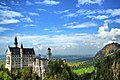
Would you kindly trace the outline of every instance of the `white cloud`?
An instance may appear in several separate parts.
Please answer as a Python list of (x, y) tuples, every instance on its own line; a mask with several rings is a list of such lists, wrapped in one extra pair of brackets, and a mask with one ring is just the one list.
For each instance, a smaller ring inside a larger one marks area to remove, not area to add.
[[(18, 44), (19, 46), (22, 41), (24, 47), (34, 47), (35, 49), (36, 54), (41, 53), (43, 53), (44, 54), (47, 48), (50, 47), (52, 48), (52, 51), (53, 55), (58, 54), (64, 55), (65, 53), (66, 55), (73, 54), (81, 55), (84, 54), (96, 54), (96, 53), (99, 49), (103, 47), (102, 43), (107, 41), (105, 41), (105, 40), (98, 37), (94, 34), (77, 33), (72, 33), (74, 34), (67, 34), (51, 35), (18, 35), (18, 40), (19, 44)], [(13, 37), (13, 35), (11, 36), (1, 36), (0, 39), (0, 44), (3, 43), (6, 47), (9, 43), (11, 47), (12, 46), (13, 46), (14, 35)], [(4, 46), (4, 52), (6, 48)], [(100, 46), (99, 47), (99, 48), (96, 47)]]
[(27, 6), (32, 5), (33, 5), (33, 3), (29, 1), (26, 1), (26, 5), (29, 5)]
[(21, 18), (21, 21), (26, 22), (33, 22), (31, 18), (27, 17), (25, 18)]
[[(24, 47), (34, 47), (36, 51), (35, 50), (36, 54), (41, 53), (45, 53), (46, 49), (49, 47), (53, 48), (52, 49), (53, 54), (64, 54), (62, 55), (67, 54), (65, 55), (72, 54), (80, 54), (78, 55), (85, 54), (94, 54), (99, 50), (95, 47), (97, 46), (92, 46), (95, 45), (97, 44), (95, 43), (98, 42), (102, 43), (99, 41), (102, 41), (93, 34), (86, 34), (82, 33), (79, 33), (75, 34), (68, 34), (64, 35), (66, 34), (56, 35), (18, 35), (18, 40), (19, 44), (18, 44), (19, 46), (22, 41)], [(13, 36), (9, 36), (5, 37), (1, 36), (0, 39), (0, 45), (1, 43), (5, 43), (4, 45), (8, 46), (6, 45), (11, 44), (10, 46), (13, 46), (13, 42), (14, 38)], [(98, 44), (96, 45), (99, 45), (100, 47), (102, 46)], [(86, 46), (85, 44), (86, 42)], [(5, 47), (4, 49), (6, 49)], [(92, 42), (92, 45), (91, 44)], [(90, 47), (91, 46), (93, 47)], [(86, 49), (88, 50), (85, 50)]]
[(60, 2), (59, 1), (51, 0), (45, 0), (42, 2), (39, 1), (34, 3), (39, 4), (51, 6), (60, 4)]
[(54, 27), (53, 28), (49, 29), (51, 28), (48, 29), (48, 28), (43, 29), (43, 30), (51, 32), (59, 33), (63, 31), (62, 30), (58, 28)]
[(65, 10), (61, 11), (54, 11), (55, 14), (60, 14), (69, 13), (69, 10)]
[(20, 2), (18, 1), (11, 1), (11, 4), (14, 5), (20, 5)]
[(0, 8), (5, 9), (10, 9), (10, 7), (6, 6), (0, 5)]
[(110, 11), (111, 16), (116, 16), (120, 15), (120, 9), (114, 9)]
[[(69, 14), (65, 15), (67, 17), (76, 17), (78, 15), (75, 13), (67, 13)], [(63, 16), (63, 17), (64, 17), (65, 16)]]
[(104, 22), (104, 25), (99, 27), (98, 33), (99, 32), (100, 33), (104, 32), (108, 30), (108, 23), (106, 22)]
[(9, 24), (21, 22), (19, 20), (15, 19), (2, 19), (1, 21), (0, 19), (0, 24)]
[(10, 18), (19, 17), (23, 17), (23, 15), (19, 12), (7, 10), (0, 10), (0, 16), (2, 16), (4, 18)]
[(65, 28), (71, 28), (69, 29), (80, 28), (87, 28), (97, 26), (95, 23), (89, 22), (83, 22), (85, 23), (77, 24), (79, 23), (74, 23), (70, 24), (70, 23), (64, 25)]
[(104, 0), (78, 0), (77, 8), (78, 7), (81, 5), (84, 5), (95, 4), (101, 5), (102, 4)]
[(38, 25), (32, 24), (26, 24), (25, 27), (33, 27)]
[(118, 28), (113, 28), (109, 31), (108, 32), (109, 27), (108, 26), (108, 22), (105, 22), (103, 26), (99, 27), (98, 34), (98, 36), (102, 38), (107, 40), (109, 42), (104, 43), (106, 44), (114, 42), (116, 42), (120, 43), (120, 29)]
[(0, 27), (0, 32), (3, 32), (9, 30), (13, 30), (13, 29), (2, 27)]
[(89, 18), (102, 20), (103, 19), (107, 19), (109, 17), (105, 15), (99, 15), (97, 16), (86, 16)]
[(14, 18), (18, 17), (16, 18), (23, 17), (23, 15), (19, 12), (7, 10), (0, 10), (0, 15), (2, 19), (0, 20), (0, 24), (8, 24), (21, 22), (17, 19)]
[[(99, 9), (94, 10), (84, 9), (80, 9), (76, 11), (69, 10), (69, 12), (68, 12), (61, 17), (75, 17), (84, 16), (89, 18), (98, 19), (100, 20), (113, 17), (118, 16), (120, 16), (120, 9), (105, 9), (97, 10)], [(96, 17), (96, 15), (97, 15), (97, 16)]]
[(27, 13), (32, 16), (39, 16), (39, 14), (37, 13), (31, 12)]
[(0, 2), (0, 4), (5, 5), (7, 4), (4, 2)]
[(37, 10), (42, 11), (48, 11), (45, 9), (40, 9), (40, 8)]
[(112, 22), (120, 23), (120, 18), (117, 19), (111, 21), (114, 21)]

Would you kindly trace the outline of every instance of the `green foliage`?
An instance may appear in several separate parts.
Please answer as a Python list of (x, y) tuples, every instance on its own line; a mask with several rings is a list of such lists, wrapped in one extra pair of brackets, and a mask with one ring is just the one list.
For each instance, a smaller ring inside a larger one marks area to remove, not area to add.
[(73, 71), (78, 74), (81, 75), (81, 74), (90, 73), (94, 71), (94, 66), (89, 66), (91, 67), (81, 68), (74, 70)]
[(60, 59), (55, 61), (50, 61), (48, 65), (49, 69), (47, 73), (47, 75), (44, 80), (79, 80), (79, 76), (71, 70), (71, 69), (67, 64), (63, 62), (64, 61)]
[(5, 69), (5, 65), (1, 65), (0, 68), (0, 80), (38, 80), (39, 78), (37, 74), (31, 71), (33, 70), (30, 68), (26, 68), (28, 67), (21, 69), (17, 70), (13, 70), (12, 73), (10, 72), (9, 71), (6, 67)]
[(9, 73), (8, 69), (5, 68), (5, 65), (1, 65), (0, 68), (0, 80), (12, 80), (12, 79), (10, 75), (10, 71)]
[[(120, 60), (120, 50), (116, 50), (113, 54), (108, 56), (101, 60), (98, 60), (96, 64), (95, 65), (95, 71), (92, 77), (94, 80), (113, 80), (114, 78), (113, 79), (114, 72), (113, 74), (114, 69), (112, 67), (113, 63), (117, 63), (116, 64), (118, 63), (118, 67), (120, 68), (120, 62), (119, 64)], [(118, 70), (120, 69), (117, 70), (115, 71), (120, 71)], [(115, 69), (117, 69), (116, 67)], [(120, 73), (120, 72), (117, 72), (119, 73)], [(115, 73), (115, 75), (116, 75), (116, 74)], [(119, 75), (120, 77), (120, 74)]]

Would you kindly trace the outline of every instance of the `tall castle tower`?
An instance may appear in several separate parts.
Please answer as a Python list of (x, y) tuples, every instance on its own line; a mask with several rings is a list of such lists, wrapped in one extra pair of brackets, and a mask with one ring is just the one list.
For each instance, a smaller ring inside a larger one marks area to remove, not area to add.
[(52, 56), (51, 49), (49, 48), (46, 50), (48, 51), (47, 54), (47, 60), (51, 60), (51, 54)]
[(17, 47), (18, 44), (17, 39), (17, 35), (14, 40), (14, 47), (16, 47), (17, 49), (18, 45)]

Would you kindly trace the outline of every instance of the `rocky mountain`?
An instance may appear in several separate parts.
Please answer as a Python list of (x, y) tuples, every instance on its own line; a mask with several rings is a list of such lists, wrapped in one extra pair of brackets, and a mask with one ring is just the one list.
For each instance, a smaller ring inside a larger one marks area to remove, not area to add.
[(95, 66), (95, 70), (92, 77), (93, 79), (94, 80), (120, 80), (120, 49), (118, 49), (114, 51), (113, 54), (107, 56), (102, 59), (100, 59), (96, 62)]
[(120, 49), (120, 44), (116, 43), (112, 43), (110, 44), (109, 44), (104, 47), (95, 55), (95, 59), (100, 59), (112, 54), (113, 54), (114, 51), (118, 49)]
[(95, 55), (94, 59), (95, 65), (94, 63), (95, 70), (92, 74), (91, 78), (94, 80), (120, 80), (120, 44), (116, 43), (113, 43), (109, 44), (105, 46)]

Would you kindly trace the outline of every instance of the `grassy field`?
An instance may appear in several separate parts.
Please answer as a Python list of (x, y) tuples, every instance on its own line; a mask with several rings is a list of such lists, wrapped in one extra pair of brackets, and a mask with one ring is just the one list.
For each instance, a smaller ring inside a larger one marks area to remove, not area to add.
[(66, 63), (70, 66), (77, 66), (81, 65), (85, 63), (85, 61), (78, 61), (76, 62), (72, 61), (74, 62), (68, 62)]
[[(94, 66), (90, 66), (86, 65), (86, 61), (71, 61), (66, 63), (68, 64), (68, 65), (72, 67), (75, 66), (73, 67), (78, 67), (76, 68), (72, 68), (74, 72), (78, 74), (79, 75), (86, 73), (90, 73), (94, 70)], [(81, 67), (82, 65), (83, 67)], [(84, 65), (85, 66), (83, 66), (83, 65)]]
[(78, 69), (77, 70), (73, 70), (74, 72), (80, 75), (86, 73), (91, 73), (94, 69), (93, 65), (92, 67), (91, 65), (90, 67)]

